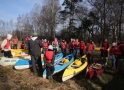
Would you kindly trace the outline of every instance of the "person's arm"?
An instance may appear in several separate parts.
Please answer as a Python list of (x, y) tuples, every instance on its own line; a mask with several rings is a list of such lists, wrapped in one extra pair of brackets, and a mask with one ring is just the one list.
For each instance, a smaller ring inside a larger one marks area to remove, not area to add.
[(4, 46), (7, 44), (7, 40), (6, 39), (2, 41), (4, 42), (1, 43), (1, 47), (3, 51), (4, 50)]
[(28, 47), (27, 50), (28, 48), (28, 53), (30, 56), (30, 41), (26, 42), (28, 43)]
[(55, 57), (54, 50), (53, 52), (53, 58), (51, 63), (54, 64)]

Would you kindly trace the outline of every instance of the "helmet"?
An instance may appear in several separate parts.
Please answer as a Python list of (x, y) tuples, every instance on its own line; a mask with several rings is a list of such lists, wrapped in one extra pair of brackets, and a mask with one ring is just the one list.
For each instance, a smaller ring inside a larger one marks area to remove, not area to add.
[(11, 34), (7, 34), (7, 39), (11, 40), (10, 39), (12, 38), (12, 35)]
[(48, 39), (44, 39), (45, 43), (47, 40)]
[(53, 50), (53, 46), (51, 44), (50, 46), (49, 44), (48, 49)]

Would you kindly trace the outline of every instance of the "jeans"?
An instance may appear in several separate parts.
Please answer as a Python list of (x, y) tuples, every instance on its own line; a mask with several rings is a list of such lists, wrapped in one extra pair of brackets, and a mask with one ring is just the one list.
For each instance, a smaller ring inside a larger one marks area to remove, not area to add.
[(66, 49), (61, 49), (62, 52), (64, 57), (66, 56)]
[(111, 61), (112, 59), (112, 68), (116, 67), (116, 59), (115, 55), (110, 56), (112, 57)]
[(73, 53), (75, 60), (77, 58), (78, 50), (79, 49), (73, 49)]

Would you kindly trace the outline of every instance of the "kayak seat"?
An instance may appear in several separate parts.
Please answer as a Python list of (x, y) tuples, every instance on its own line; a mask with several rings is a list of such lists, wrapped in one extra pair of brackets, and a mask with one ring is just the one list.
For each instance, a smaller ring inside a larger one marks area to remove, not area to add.
[(60, 62), (59, 65), (63, 65), (65, 63)]
[(73, 65), (70, 66), (74, 68), (79, 68), (81, 65), (80, 66), (76, 65), (73, 64)]

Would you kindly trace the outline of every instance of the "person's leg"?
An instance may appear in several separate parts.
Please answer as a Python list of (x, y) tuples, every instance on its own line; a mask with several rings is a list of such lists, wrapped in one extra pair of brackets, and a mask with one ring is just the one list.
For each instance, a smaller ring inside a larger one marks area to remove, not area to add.
[(50, 69), (50, 81), (52, 78), (52, 74), (53, 74), (55, 69), (54, 66), (51, 66)]
[(36, 62), (35, 57), (31, 55), (32, 68), (34, 74), (38, 73), (37, 72), (36, 67)]
[(57, 48), (55, 48), (55, 56), (57, 53)]
[(39, 71), (42, 75), (43, 72), (42, 64), (41, 57), (42, 56), (39, 56), (37, 60)]
[(13, 58), (13, 54), (12, 56), (11, 51), (8, 51), (8, 56), (9, 58)]
[(8, 51), (4, 51), (4, 57), (8, 57)]
[(49, 81), (50, 79), (50, 74), (51, 76), (50, 67), (46, 66), (46, 77)]

